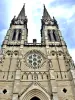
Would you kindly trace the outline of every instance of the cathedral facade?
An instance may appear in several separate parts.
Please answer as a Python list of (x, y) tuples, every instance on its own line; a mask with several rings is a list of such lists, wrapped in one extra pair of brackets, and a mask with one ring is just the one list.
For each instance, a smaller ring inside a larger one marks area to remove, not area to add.
[(59, 31), (59, 27), (55, 18), (51, 18), (45, 6), (44, 7), (43, 15), (41, 21), (41, 32), (40, 30), (41, 36), (41, 43), (37, 43), (37, 39), (33, 39), (33, 43), (28, 43), (28, 34), (27, 21), (27, 17), (25, 13), (25, 5), (24, 5), (19, 14), (18, 17), (14, 17), (11, 22), (10, 24), (10, 28), (8, 30), (4, 40), (2, 44), (0, 56), (0, 100), (75, 100), (75, 66), (71, 57), (68, 51), (67, 46), (63, 38), (60, 29)]

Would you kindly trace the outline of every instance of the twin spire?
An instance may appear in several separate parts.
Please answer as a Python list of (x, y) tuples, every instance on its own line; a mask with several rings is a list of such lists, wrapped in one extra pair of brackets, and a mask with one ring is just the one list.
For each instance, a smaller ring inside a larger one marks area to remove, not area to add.
[[(44, 4), (43, 16), (43, 19), (47, 20), (45, 19), (50, 20), (51, 20), (51, 18)], [(22, 19), (25, 17), (25, 5), (24, 3), (23, 7), (20, 12), (17, 18), (19, 19), (23, 18)]]
[[(19, 25), (23, 24), (21, 25), (26, 24), (27, 26), (27, 18), (25, 12), (25, 5), (24, 3), (23, 7), (20, 12), (17, 18), (15, 17), (12, 19), (11, 24), (11, 25), (14, 24), (14, 25), (21, 24)], [(52, 18), (54, 19), (51, 18), (44, 4), (44, 7), (42, 19), (42, 25), (46, 24), (47, 25), (56, 25), (58, 27), (57, 21), (56, 21), (54, 17)]]

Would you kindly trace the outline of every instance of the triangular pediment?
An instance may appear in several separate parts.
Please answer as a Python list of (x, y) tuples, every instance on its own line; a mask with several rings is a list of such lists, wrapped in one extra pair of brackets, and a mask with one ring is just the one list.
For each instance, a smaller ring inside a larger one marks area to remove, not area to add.
[[(39, 91), (44, 94), (46, 94), (46, 96), (50, 96), (49, 95), (48, 91), (45, 90), (41, 85), (41, 84), (34, 82), (30, 84), (19, 96), (21, 99), (26, 95), (31, 92), (34, 91), (38, 91), (39, 93)], [(36, 95), (37, 95), (37, 94), (36, 93)]]

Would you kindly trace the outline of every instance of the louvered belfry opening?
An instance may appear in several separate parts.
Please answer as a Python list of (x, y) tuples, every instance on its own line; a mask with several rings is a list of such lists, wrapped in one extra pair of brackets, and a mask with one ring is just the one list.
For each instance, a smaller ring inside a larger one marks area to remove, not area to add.
[(16, 29), (14, 29), (12, 40), (15, 40), (16, 38)]
[(56, 32), (54, 31), (56, 30), (48, 30), (48, 37), (49, 41), (58, 41), (58, 37)]
[(53, 36), (55, 41), (57, 41), (56, 34), (55, 36), (55, 31), (53, 31)]
[(20, 42), (21, 38), (21, 33), (22, 33), (20, 28), (19, 30), (18, 39)]
[(48, 38), (51, 42), (51, 40), (50, 29), (49, 31), (48, 29)]

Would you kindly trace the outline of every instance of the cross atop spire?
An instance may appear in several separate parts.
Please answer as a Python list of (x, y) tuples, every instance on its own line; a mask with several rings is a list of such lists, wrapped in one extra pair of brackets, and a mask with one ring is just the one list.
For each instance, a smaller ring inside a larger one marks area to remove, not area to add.
[(23, 7), (20, 12), (17, 18), (18, 19), (25, 19), (25, 5), (24, 3)]
[(51, 18), (45, 6), (44, 4), (44, 6), (43, 17), (41, 17), (45, 20), (51, 20)]

